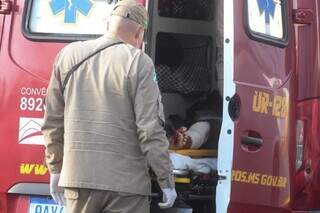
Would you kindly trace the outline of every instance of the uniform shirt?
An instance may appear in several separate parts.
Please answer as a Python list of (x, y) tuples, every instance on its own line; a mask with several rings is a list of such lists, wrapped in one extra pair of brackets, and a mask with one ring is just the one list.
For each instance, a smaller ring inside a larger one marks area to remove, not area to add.
[(73, 43), (64, 48), (56, 57), (46, 99), (46, 106), (45, 119), (42, 130), (44, 135), (46, 148), (45, 152), (47, 165), (51, 173), (61, 173), (60, 185), (64, 187), (73, 187), (126, 192), (145, 195), (149, 195), (151, 191), (148, 168), (150, 165), (157, 176), (160, 188), (170, 188), (174, 187), (171, 164), (168, 152), (168, 142), (163, 128), (164, 118), (161, 97), (155, 78), (154, 66), (152, 60), (142, 51), (128, 44), (123, 43), (109, 47), (85, 61), (71, 76), (63, 92), (62, 83), (71, 68), (89, 55), (107, 45), (118, 42), (120, 40), (104, 36), (98, 39), (90, 41)]

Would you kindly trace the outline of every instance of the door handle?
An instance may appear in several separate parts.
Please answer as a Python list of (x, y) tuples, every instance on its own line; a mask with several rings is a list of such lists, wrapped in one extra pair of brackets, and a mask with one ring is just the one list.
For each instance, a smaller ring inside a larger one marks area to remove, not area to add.
[(253, 151), (258, 151), (263, 145), (263, 140), (260, 134), (254, 131), (246, 131), (241, 137), (241, 144), (242, 148), (246, 151), (255, 152)]
[(241, 143), (244, 145), (250, 146), (254, 146), (261, 147), (263, 144), (263, 139), (261, 138), (252, 137), (248, 136), (242, 136), (241, 139)]

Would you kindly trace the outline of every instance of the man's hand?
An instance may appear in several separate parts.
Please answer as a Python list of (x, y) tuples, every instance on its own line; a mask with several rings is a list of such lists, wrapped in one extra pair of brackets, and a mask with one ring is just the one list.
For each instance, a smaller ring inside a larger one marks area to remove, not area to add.
[(58, 186), (58, 183), (60, 178), (60, 174), (50, 174), (50, 193), (57, 204), (58, 203), (60, 205), (65, 205), (64, 190), (63, 188)]
[(160, 203), (158, 204), (161, 209), (165, 209), (170, 208), (173, 206), (176, 199), (177, 195), (175, 188), (164, 188), (163, 190), (162, 188), (163, 196), (163, 203)]

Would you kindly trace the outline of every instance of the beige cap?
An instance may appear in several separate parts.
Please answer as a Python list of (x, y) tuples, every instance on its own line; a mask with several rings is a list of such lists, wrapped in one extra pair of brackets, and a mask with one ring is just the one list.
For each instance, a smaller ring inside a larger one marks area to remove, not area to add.
[(111, 13), (111, 16), (120, 16), (131, 20), (139, 24), (145, 28), (143, 29), (147, 29), (148, 25), (148, 15), (147, 11), (144, 6), (135, 0), (120, 0), (114, 7)]

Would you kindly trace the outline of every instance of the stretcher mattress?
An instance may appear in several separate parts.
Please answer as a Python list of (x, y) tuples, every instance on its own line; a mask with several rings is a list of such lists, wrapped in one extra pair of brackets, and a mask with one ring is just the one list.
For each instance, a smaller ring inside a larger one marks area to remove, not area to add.
[(192, 158), (189, 156), (183, 155), (176, 153), (170, 153), (170, 158), (172, 162), (174, 169), (175, 170), (179, 170), (190, 171), (203, 174), (209, 174), (213, 171), (217, 171), (217, 158), (200, 158), (196, 159)]

